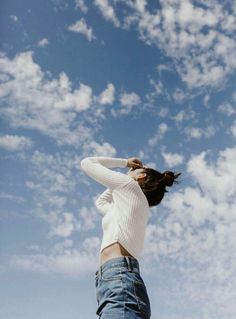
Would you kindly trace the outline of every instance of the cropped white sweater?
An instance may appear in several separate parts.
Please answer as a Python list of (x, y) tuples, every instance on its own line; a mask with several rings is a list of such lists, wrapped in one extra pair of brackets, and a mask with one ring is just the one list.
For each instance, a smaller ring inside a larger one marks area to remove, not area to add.
[(127, 159), (106, 157), (86, 157), (81, 162), (81, 167), (85, 173), (99, 183), (105, 186), (107, 189), (99, 196), (95, 202), (97, 208), (104, 218), (102, 220), (103, 236), (100, 252), (106, 247), (118, 241), (133, 257), (138, 258), (142, 253), (145, 236), (146, 225), (147, 225), (149, 214), (149, 207), (147, 199), (139, 185), (131, 176), (109, 169), (116, 167), (124, 168), (127, 167)]

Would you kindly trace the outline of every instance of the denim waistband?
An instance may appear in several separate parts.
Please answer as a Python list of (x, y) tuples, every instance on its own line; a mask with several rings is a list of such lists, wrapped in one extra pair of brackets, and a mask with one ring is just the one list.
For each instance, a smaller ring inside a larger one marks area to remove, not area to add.
[(119, 257), (113, 258), (109, 260), (102, 264), (96, 272), (95, 275), (103, 273), (109, 270), (117, 268), (125, 268), (129, 270), (130, 271), (135, 271), (140, 272), (139, 263), (137, 259), (133, 257), (129, 256), (123, 256)]

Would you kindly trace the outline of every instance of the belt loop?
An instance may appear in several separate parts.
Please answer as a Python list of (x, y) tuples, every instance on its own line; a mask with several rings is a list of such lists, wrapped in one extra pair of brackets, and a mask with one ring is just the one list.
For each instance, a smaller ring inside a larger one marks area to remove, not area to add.
[(99, 277), (101, 280), (102, 274), (102, 266), (100, 264), (99, 271)]
[(128, 256), (123, 256), (125, 257), (128, 268), (128, 271), (132, 271), (133, 269), (132, 268), (131, 261)]

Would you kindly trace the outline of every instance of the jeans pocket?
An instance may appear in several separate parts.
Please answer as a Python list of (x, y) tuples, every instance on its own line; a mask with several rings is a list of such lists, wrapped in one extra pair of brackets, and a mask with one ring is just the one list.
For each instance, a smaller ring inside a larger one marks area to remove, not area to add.
[(147, 292), (146, 287), (143, 281), (139, 280), (141, 281), (133, 281), (134, 290), (136, 299), (139, 309), (145, 316), (145, 318), (149, 319), (151, 315), (151, 311), (149, 298)]
[(109, 271), (102, 273), (101, 278), (101, 280), (106, 281), (121, 280), (122, 280), (123, 276), (123, 275), (119, 269), (116, 270), (110, 271)]

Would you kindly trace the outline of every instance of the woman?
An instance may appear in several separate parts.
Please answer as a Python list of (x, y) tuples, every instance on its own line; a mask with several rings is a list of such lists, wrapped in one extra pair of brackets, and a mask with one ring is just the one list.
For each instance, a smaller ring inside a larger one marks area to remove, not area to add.
[[(151, 168), (144, 166), (140, 160), (134, 157), (128, 159), (105, 157), (86, 157), (81, 162), (81, 167), (86, 174), (107, 188), (97, 199), (95, 203), (102, 216), (103, 237), (100, 252), (100, 265), (95, 274), (96, 291), (96, 295), (98, 306), (96, 313), (100, 319), (149, 319), (151, 315), (150, 303), (145, 284), (140, 274), (139, 264), (138, 259), (143, 249), (143, 245), (145, 236), (145, 231), (149, 215), (149, 207), (159, 204), (163, 197), (166, 190), (166, 186), (172, 186), (179, 175), (169, 171), (161, 173)], [(130, 168), (127, 174), (122, 173), (111, 170), (113, 167)]]

